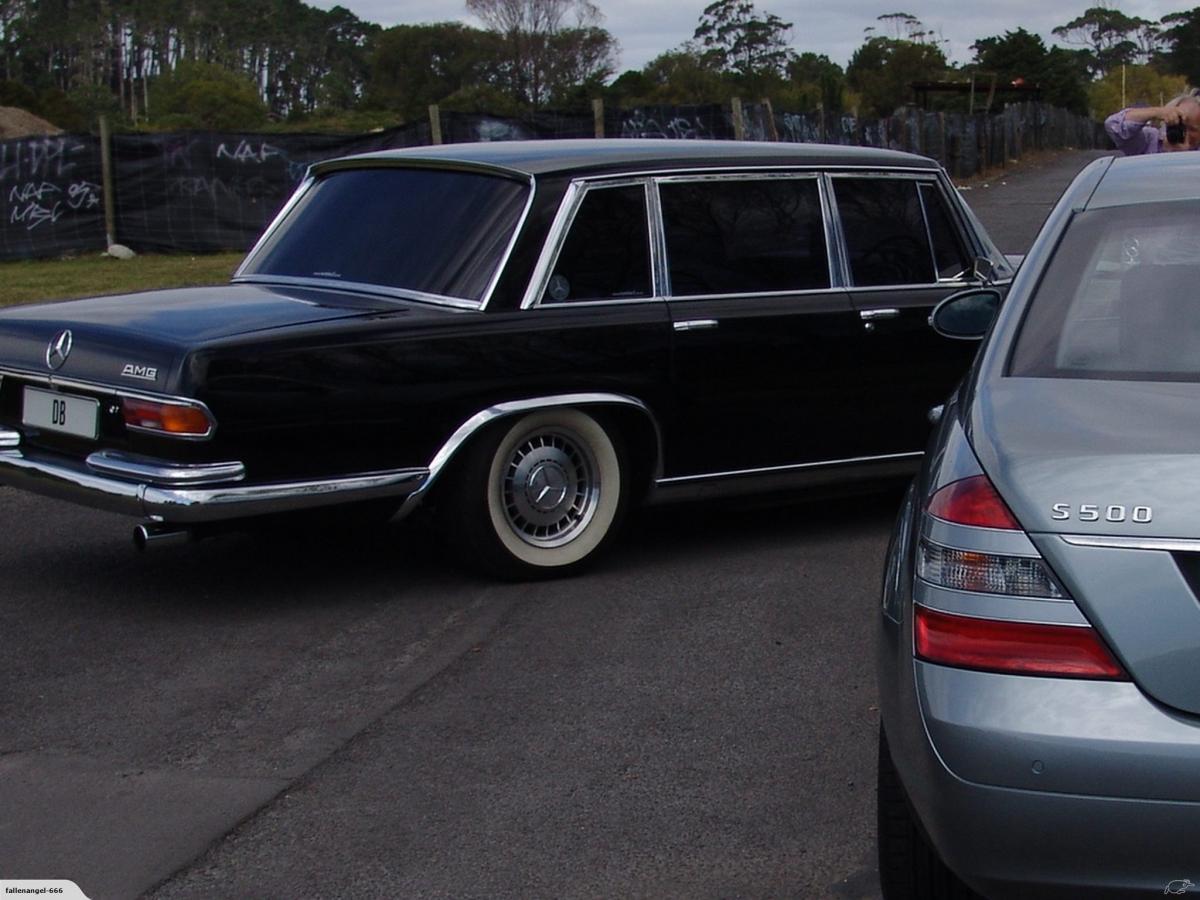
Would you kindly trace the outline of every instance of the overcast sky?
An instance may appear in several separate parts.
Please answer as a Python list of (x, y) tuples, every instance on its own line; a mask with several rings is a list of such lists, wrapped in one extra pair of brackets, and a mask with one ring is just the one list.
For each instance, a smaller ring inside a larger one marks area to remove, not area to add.
[[(924, 0), (920, 3), (862, 0), (803, 2), (796, 0), (757, 0), (756, 7), (793, 23), (792, 46), (798, 52), (817, 52), (844, 67), (865, 37), (864, 28), (875, 25), (885, 34), (886, 25), (875, 20), (881, 14), (902, 10), (913, 15), (948, 42), (942, 46), (953, 63), (966, 63), (973, 57), (969, 46), (977, 39), (1022, 27), (1043, 37), (1048, 47), (1057, 41), (1049, 32), (1095, 5), (1105, 5), (1131, 15), (1156, 21), (1168, 13), (1193, 8), (1194, 0), (1171, 3), (1158, 0), (1118, 0), (1102, 4), (1101, 0), (1081, 0), (1076, 4), (1047, 3), (1043, 0), (1001, 0), (987, 4), (966, 3), (961, 0)], [(605, 16), (604, 26), (621, 42), (620, 70), (640, 68), (653, 57), (690, 39), (700, 15), (709, 0), (655, 2), (651, 0), (594, 0)], [(337, 4), (348, 8), (362, 19), (385, 26), (455, 20), (478, 26), (479, 22), (466, 15), (464, 0), (340, 0)], [(330, 0), (308, 0), (326, 10), (336, 4)]]

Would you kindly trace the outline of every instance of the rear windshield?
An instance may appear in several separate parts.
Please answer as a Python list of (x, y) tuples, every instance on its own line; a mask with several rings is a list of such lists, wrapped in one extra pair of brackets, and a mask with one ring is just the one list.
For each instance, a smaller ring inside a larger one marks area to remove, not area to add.
[(241, 275), (294, 277), (370, 285), (440, 297), (481, 301), (521, 217), (529, 188), (521, 182), (498, 176), (457, 171), (392, 168), (371, 168), (339, 171), (322, 176), (302, 197), (266, 245), (251, 259)]
[(1174, 201), (1084, 212), (1071, 223), (1035, 293), (1018, 338), (1009, 372), (1015, 375), (1132, 380), (1200, 381), (1200, 202)]

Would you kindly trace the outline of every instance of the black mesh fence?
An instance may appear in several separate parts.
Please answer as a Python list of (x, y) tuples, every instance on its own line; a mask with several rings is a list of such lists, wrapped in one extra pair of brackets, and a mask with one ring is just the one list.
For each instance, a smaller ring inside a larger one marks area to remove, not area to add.
[(99, 139), (85, 134), (33, 137), (0, 142), (0, 189), (3, 199), (3, 219), (0, 223), (0, 259), (17, 259), (105, 248), (100, 148)]
[[(196, 132), (115, 136), (112, 140), (116, 240), (140, 251), (198, 252), (248, 248), (280, 209), (312, 162), (336, 156), (432, 143), (436, 132), (429, 120), (365, 135), (219, 133)], [(737, 118), (731, 105), (652, 106), (603, 110), (602, 127), (607, 137), (670, 139), (734, 139), (740, 131), (743, 139), (863, 145), (911, 151), (938, 159), (954, 177), (963, 177), (1006, 164), (1029, 150), (1070, 147), (1091, 148), (1108, 146), (1100, 123), (1040, 104), (1013, 104), (997, 115), (932, 113), (914, 109), (886, 119), (866, 120), (843, 114), (774, 112), (767, 103), (744, 103)], [(8, 260), (105, 249), (100, 140), (85, 134), (0, 141), (0, 188), (5, 206), (0, 228), (0, 259)], [(441, 140), (446, 143), (595, 137), (597, 122), (592, 114), (544, 112), (522, 119), (476, 114), (443, 113), (438, 117)]]

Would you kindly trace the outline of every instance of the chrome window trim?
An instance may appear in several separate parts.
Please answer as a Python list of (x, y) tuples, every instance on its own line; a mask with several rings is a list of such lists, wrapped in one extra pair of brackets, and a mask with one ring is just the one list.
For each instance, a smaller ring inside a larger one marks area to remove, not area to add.
[[(663, 274), (662, 293), (668, 303), (695, 300), (762, 298), (779, 296), (786, 297), (827, 293), (841, 293), (843, 289), (837, 284), (839, 277), (836, 262), (840, 249), (835, 253), (828, 211), (824, 169), (817, 167), (801, 170), (788, 167), (775, 170), (721, 173), (655, 176), (652, 180), (657, 209), (656, 229), (661, 246)], [(671, 290), (669, 268), (669, 255), (666, 244), (665, 227), (660, 191), (662, 184), (725, 181), (748, 181), (753, 180), (816, 180), (818, 192), (818, 206), (822, 216), (830, 283), (829, 287), (794, 289), (777, 291), (674, 295)]]
[(844, 174), (852, 177), (862, 172), (890, 172), (898, 176), (921, 177), (936, 177), (941, 167), (924, 167), (893, 165), (877, 162), (859, 164), (849, 163), (820, 164), (816, 163), (786, 163), (762, 165), (749, 161), (731, 165), (655, 168), (651, 167), (633, 171), (621, 171), (592, 176), (582, 177), (578, 180), (628, 179), (641, 178), (661, 179), (697, 175), (730, 176), (783, 173)]
[(243, 271), (278, 229), (284, 220), (298, 203), (302, 196), (310, 190), (316, 179), (310, 166), (301, 182), (259, 238), (253, 245), (231, 277), (231, 281), (236, 281), (242, 277)]
[(208, 432), (203, 435), (184, 435), (130, 426), (125, 427), (162, 437), (194, 441), (210, 439), (216, 430), (216, 420), (208, 406), (201, 401), (174, 395), (163, 394), (77, 379), (65, 378), (56, 375), (2, 367), (0, 373), (17, 379), (43, 384), (52, 389), (76, 389), (118, 398), (125, 397), (169, 405), (186, 406), (202, 410), (211, 424)]
[[(933, 263), (933, 268), (938, 284), (954, 284), (961, 281), (963, 275), (967, 270), (954, 277), (944, 278), (939, 273), (936, 253), (925, 195), (918, 184), (918, 194)], [(940, 195), (948, 213), (950, 204), (941, 187), (940, 182), (935, 180), (929, 183), (934, 191)], [(956, 232), (960, 242), (959, 250), (962, 251), (961, 238), (961, 227), (955, 223), (956, 217), (951, 211), (952, 229)]]
[(740, 293), (682, 295), (668, 295), (665, 299), (668, 304), (676, 304), (691, 301), (699, 301), (729, 299), (764, 298), (794, 298), (798, 296), (805, 296), (830, 294), (841, 295), (845, 293), (845, 287), (830, 287), (798, 290), (772, 291)]
[[(607, 303), (637, 303), (660, 302), (664, 298), (656, 291), (659, 280), (655, 267), (656, 262), (654, 249), (653, 216), (650, 199), (649, 179), (644, 177), (630, 178), (578, 179), (570, 183), (560, 204), (520, 305), (521, 309), (542, 308), (560, 308), (586, 304)], [(641, 185), (643, 193), (643, 208), (647, 232), (651, 295), (646, 297), (617, 298), (585, 300), (552, 301), (543, 303), (542, 298), (554, 267), (557, 262), (571, 228), (589, 191)]]
[[(855, 291), (894, 290), (912, 290), (926, 288), (953, 287), (960, 284), (964, 287), (978, 285), (975, 281), (964, 282), (960, 279), (941, 279), (937, 274), (937, 266), (924, 202), (918, 187), (917, 196), (922, 214), (930, 257), (931, 272), (935, 275), (935, 281), (886, 285), (855, 285), (850, 265), (848, 246), (845, 242), (846, 233), (836, 198), (835, 180), (872, 178), (910, 181), (916, 184), (927, 183), (933, 185), (940, 190), (941, 180), (937, 171), (927, 170), (921, 173), (902, 173), (876, 170), (867, 172), (827, 172), (830, 191), (830, 213), (835, 218), (840, 247), (844, 255), (844, 283), (847, 290)], [(965, 232), (960, 218), (957, 224), (960, 236)]]
[(481, 308), (481, 301), (474, 301), (442, 295), (430, 294), (412, 290), (365, 283), (309, 277), (255, 274), (234, 277), (233, 283), (278, 284), (340, 290), (423, 303), (458, 309), (477, 311)]
[[(343, 165), (334, 160), (332, 164), (318, 164), (310, 167), (302, 182), (241, 262), (231, 278), (231, 283), (274, 283), (323, 288), (334, 288), (392, 297), (459, 309), (482, 310), (486, 309), (509, 262), (532, 209), (536, 195), (537, 183), (535, 175), (504, 169), (484, 167), (479, 168), (427, 165), (392, 165), (350, 160)], [(317, 181), (316, 175), (362, 168), (427, 168), (468, 171), (522, 181), (526, 186), (527, 194), (524, 207), (516, 222), (507, 244), (480, 298), (476, 300), (382, 285), (298, 276), (280, 276), (244, 272), (301, 199)]]
[(917, 459), (924, 455), (923, 451), (908, 452), (816, 461), (804, 463), (716, 472), (656, 479), (656, 485), (661, 487), (740, 477), (801, 471), (806, 470), (864, 463)]
[(1098, 535), (1062, 534), (1057, 536), (1064, 542), (1073, 546), (1100, 548), (1200, 553), (1200, 539), (1180, 538), (1148, 538)]
[(518, 219), (506, 248), (476, 308), (481, 311), (486, 310), (503, 275), (506, 270), (517, 243), (524, 230), (527, 221), (534, 204), (537, 190), (537, 181), (535, 176), (528, 175), (528, 191), (525, 207)]

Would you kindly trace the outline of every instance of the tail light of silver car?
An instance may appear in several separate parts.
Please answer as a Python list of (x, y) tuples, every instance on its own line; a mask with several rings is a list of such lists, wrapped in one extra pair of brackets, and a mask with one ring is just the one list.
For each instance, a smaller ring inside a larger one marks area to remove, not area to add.
[(980, 474), (949, 483), (935, 492), (926, 509), (917, 556), (918, 578), (914, 619), (914, 645), (918, 658), (945, 665), (1007, 673), (1102, 679), (1126, 679), (1124, 670), (1057, 580), (986, 475)]

